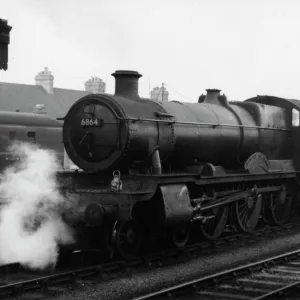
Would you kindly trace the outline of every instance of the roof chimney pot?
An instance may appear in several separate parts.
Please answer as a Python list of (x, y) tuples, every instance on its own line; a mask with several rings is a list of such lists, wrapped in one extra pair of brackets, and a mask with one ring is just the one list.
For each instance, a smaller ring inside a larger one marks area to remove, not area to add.
[(39, 72), (38, 75), (35, 76), (36, 85), (42, 86), (48, 94), (53, 94), (53, 85), (54, 77), (51, 73), (47, 67), (45, 67), (44, 71)]

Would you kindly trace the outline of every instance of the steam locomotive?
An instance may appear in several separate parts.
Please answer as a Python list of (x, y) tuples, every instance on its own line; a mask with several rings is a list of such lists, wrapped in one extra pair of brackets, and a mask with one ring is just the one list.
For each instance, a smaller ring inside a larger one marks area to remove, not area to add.
[(300, 167), (300, 117), (300, 101), (270, 96), (258, 96), (242, 102), (229, 102), (226, 96), (215, 89), (208, 89), (206, 95), (201, 95), (196, 103), (182, 103), (177, 101), (161, 102), (140, 98), (138, 92), (138, 81), (141, 75), (134, 71), (117, 71), (112, 74), (115, 78), (115, 95), (91, 94), (80, 99), (72, 106), (63, 120), (63, 143), (69, 157), (79, 169), (69, 174), (68, 192), (78, 195), (82, 214), (81, 224), (85, 229), (92, 228), (97, 233), (92, 240), (126, 258), (136, 255), (142, 242), (153, 237), (163, 236), (176, 247), (182, 247), (191, 239), (203, 237), (211, 240), (219, 238), (227, 227), (246, 232), (254, 231), (260, 219), (269, 224), (282, 224), (289, 220), (292, 211), (298, 204), (298, 174)]

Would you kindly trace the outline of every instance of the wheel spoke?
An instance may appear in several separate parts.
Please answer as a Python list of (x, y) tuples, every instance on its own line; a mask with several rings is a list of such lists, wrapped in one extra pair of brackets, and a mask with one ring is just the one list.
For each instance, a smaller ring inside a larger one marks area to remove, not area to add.
[(248, 216), (249, 212), (248, 213), (248, 208), (246, 207), (244, 207), (243, 211), (240, 213), (239, 214), (240, 219), (243, 224), (246, 222), (244, 222), (245, 220)]
[(244, 225), (246, 225), (247, 221), (249, 217), (249, 215), (248, 211), (245, 210), (242, 217), (241, 218), (241, 223)]

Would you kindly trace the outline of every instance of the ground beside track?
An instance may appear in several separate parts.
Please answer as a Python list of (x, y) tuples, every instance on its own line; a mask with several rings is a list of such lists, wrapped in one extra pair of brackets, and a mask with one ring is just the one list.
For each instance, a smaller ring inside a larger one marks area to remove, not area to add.
[(123, 275), (118, 278), (96, 284), (88, 284), (84, 287), (78, 290), (70, 291), (66, 294), (60, 295), (50, 298), (57, 300), (86, 299), (90, 300), (95, 299), (106, 299), (110, 300), (117, 299), (131, 299), (137, 296), (174, 284), (197, 278), (197, 277), (207, 275), (227, 269), (239, 266), (247, 262), (252, 262), (269, 257), (271, 255), (277, 255), (284, 251), (292, 251), (300, 248), (300, 233), (283, 237), (279, 237), (266, 241), (257, 243), (251, 246), (241, 247), (229, 253), (206, 255), (196, 259), (191, 259), (190, 261), (178, 264), (174, 266), (163, 267), (146, 272), (140, 272), (130, 276)]

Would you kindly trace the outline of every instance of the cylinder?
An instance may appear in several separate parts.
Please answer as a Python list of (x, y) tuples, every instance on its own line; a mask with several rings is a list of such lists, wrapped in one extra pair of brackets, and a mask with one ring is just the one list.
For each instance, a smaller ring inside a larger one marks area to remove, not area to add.
[(102, 223), (104, 218), (105, 212), (103, 206), (99, 204), (93, 203), (91, 204), (89, 204), (85, 210), (85, 221), (87, 225), (92, 226), (101, 226)]

